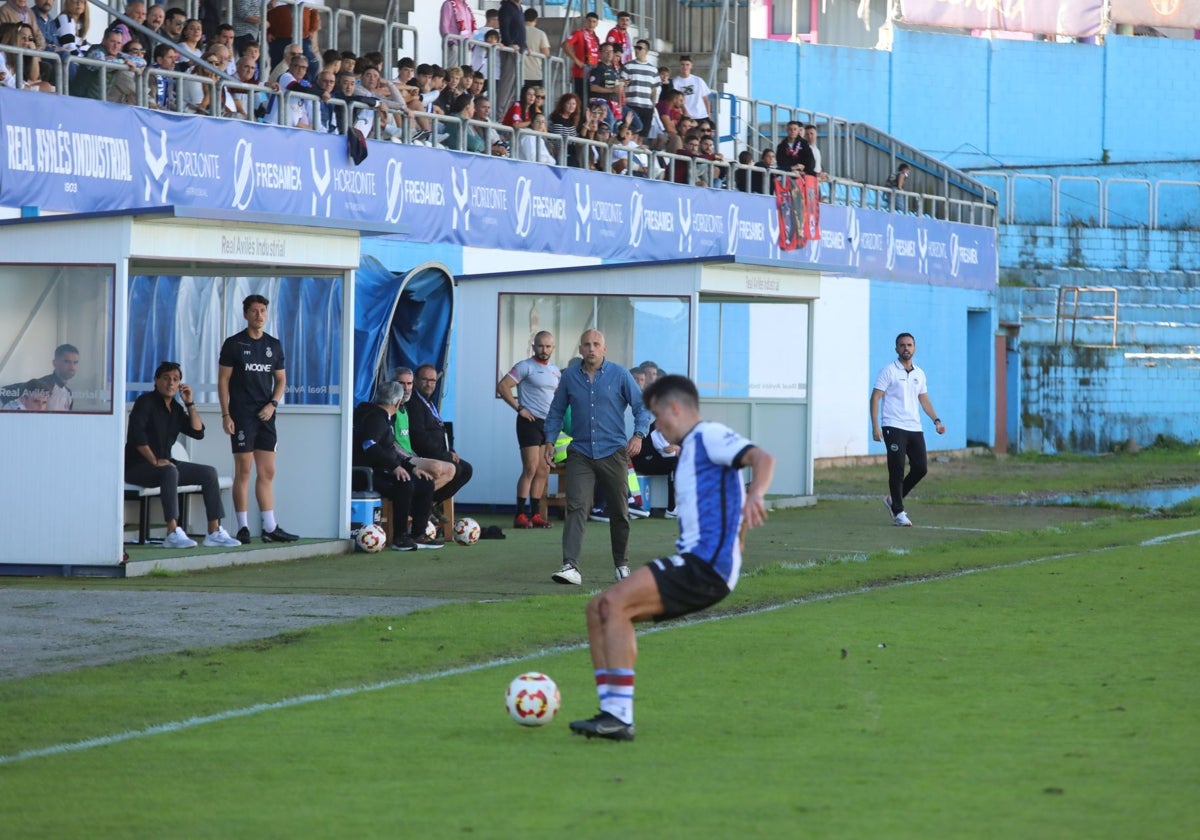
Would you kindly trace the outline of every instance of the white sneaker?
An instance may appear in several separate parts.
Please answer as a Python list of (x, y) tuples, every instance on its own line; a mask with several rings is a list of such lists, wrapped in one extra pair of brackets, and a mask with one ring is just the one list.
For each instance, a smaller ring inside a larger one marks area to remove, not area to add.
[(648, 518), (651, 514), (647, 511), (641, 508), (630, 506), (628, 509), (628, 514), (630, 519), (641, 518)]
[(669, 519), (676, 519), (678, 515), (676, 510), (673, 508), (667, 510), (664, 515), (664, 518)]
[(556, 572), (552, 575), (552, 580), (557, 583), (563, 584), (580, 585), (582, 581), (581, 575), (577, 568), (571, 563), (564, 563), (561, 569)]
[(162, 544), (164, 548), (180, 549), (183, 548), (192, 548), (197, 546), (196, 542), (188, 537), (181, 527), (177, 527), (175, 530), (167, 535)]
[(893, 522), (895, 526), (912, 527), (913, 525), (905, 511), (901, 511), (893, 517)]
[(207, 547), (239, 547), (243, 544), (234, 537), (230, 536), (224, 528), (219, 526), (217, 530), (206, 535), (203, 541), (203, 545)]
[(614, 574), (616, 580), (619, 581), (629, 577), (631, 573), (630, 568), (626, 565), (623, 565), (615, 567)]

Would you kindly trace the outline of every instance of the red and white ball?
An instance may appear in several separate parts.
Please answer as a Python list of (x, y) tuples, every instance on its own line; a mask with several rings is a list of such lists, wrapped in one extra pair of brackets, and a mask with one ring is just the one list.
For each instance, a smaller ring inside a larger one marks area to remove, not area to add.
[(509, 685), (506, 695), (506, 708), (513, 720), (524, 726), (541, 726), (553, 720), (557, 713), (561, 704), (561, 695), (555, 682), (547, 675), (537, 672), (527, 672), (513, 679)]
[(356, 539), (356, 549), (368, 553), (379, 553), (386, 545), (386, 535), (382, 527), (376, 524), (369, 524), (362, 527), (358, 532)]
[(481, 533), (481, 527), (473, 518), (465, 517), (456, 521), (453, 531), (455, 542), (461, 545), (473, 545), (480, 539)]

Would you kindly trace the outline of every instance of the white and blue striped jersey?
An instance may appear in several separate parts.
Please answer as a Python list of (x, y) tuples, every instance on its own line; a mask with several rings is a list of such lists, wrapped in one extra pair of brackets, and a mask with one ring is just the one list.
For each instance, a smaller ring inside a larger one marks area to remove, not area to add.
[(700, 422), (683, 439), (675, 475), (677, 511), (680, 533), (675, 547), (680, 554), (689, 554), (710, 565), (725, 581), (732, 592), (738, 580), (742, 560), (739, 539), (745, 492), (740, 473), (741, 456), (753, 443), (728, 427), (716, 422)]

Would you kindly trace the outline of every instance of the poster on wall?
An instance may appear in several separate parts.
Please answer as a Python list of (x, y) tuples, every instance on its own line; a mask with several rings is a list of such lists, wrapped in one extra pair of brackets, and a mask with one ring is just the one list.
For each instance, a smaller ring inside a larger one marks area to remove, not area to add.
[(778, 217), (779, 246), (782, 251), (790, 251), (806, 247), (809, 242), (820, 239), (820, 191), (817, 176), (775, 176), (775, 194)]
[(1183, 0), (1110, 0), (1110, 19), (1113, 24), (1122, 24), (1200, 30), (1200, 3)]
[(945, 28), (1032, 33), (1050, 36), (1093, 37), (1101, 34), (1103, 0), (1047, 0), (1043, 2), (1006, 3), (964, 2), (960, 0), (902, 0), (900, 20), (910, 24)]

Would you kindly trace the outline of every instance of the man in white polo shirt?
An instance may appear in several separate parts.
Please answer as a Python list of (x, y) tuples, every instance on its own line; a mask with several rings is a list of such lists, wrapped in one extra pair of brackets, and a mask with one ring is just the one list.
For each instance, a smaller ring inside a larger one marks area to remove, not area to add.
[[(926, 447), (918, 408), (922, 409), (933, 420), (937, 434), (945, 434), (945, 427), (938, 416), (927, 393), (925, 372), (911, 361), (915, 353), (915, 340), (910, 333), (901, 333), (896, 337), (895, 346), (898, 358), (883, 369), (876, 378), (870, 401), (873, 440), (885, 442), (889, 479), (889, 495), (883, 499), (895, 526), (911, 527), (912, 523), (904, 509), (903, 499), (927, 473)], [(904, 475), (906, 457), (909, 464), (909, 473)]]

